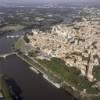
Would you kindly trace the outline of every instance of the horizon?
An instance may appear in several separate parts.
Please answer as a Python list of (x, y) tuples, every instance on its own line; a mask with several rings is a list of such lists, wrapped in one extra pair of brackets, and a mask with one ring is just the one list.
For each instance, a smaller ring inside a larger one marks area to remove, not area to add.
[(62, 5), (62, 7), (64, 3), (64, 5), (67, 4), (65, 5), (79, 6), (90, 6), (91, 8), (91, 6), (95, 7), (99, 7), (100, 5), (100, 1), (98, 0), (90, 0), (92, 1), (88, 0), (0, 0), (0, 7), (12, 7), (19, 6), (32, 7), (34, 4), (35, 7), (39, 5), (40, 7), (40, 5), (43, 6), (47, 4), (48, 6), (48, 4), (52, 5), (56, 5), (56, 7), (60, 5)]
[(75, 3), (87, 2), (91, 3), (92, 2), (100, 2), (100, 0), (0, 0), (0, 3), (53, 3), (54, 2), (58, 3), (61, 2), (59, 3), (67, 2), (65, 3), (72, 2), (72, 3), (75, 2), (73, 3), (77, 2)]

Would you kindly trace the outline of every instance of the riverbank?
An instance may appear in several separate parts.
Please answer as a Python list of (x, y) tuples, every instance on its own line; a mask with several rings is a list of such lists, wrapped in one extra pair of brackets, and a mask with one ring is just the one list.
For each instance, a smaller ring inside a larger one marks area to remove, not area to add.
[(32, 70), (35, 72), (38, 71), (36, 72), (41, 73), (43, 77), (44, 78), (53, 85), (57, 88), (62, 88), (63, 89), (71, 95), (75, 97), (75, 100), (78, 100), (76, 99), (81, 100), (81, 98), (78, 92), (74, 91), (70, 86), (66, 85), (67, 84), (61, 81), (63, 80), (61, 80), (54, 75), (53, 76), (50, 72), (49, 74), (48, 71), (44, 70), (41, 66), (43, 65), (40, 65), (34, 58), (34, 61), (27, 56), (22, 54), (16, 53), (16, 55), (22, 59), (24, 61), (30, 65), (33, 66), (33, 67), (36, 71)]
[[(71, 84), (69, 84), (65, 82), (64, 82), (58, 78), (58, 77), (53, 74), (49, 73), (48, 70), (44, 69), (42, 65), (37, 62), (36, 59), (32, 59), (29, 57), (21, 53), (15, 52), (11, 52), (13, 53), (9, 53), (2, 55), (2, 57), (6, 56), (7, 57), (15, 54), (16, 55), (28, 64), (30, 65), (29, 69), (33, 71), (37, 74), (39, 75), (40, 73), (44, 79), (45, 79), (50, 83), (57, 88), (63, 88), (63, 89), (67, 91), (65, 92), (68, 92), (72, 95), (79, 100), (84, 100), (82, 99), (81, 99), (80, 92), (79, 92), (75, 90), (74, 89), (74, 88), (69, 85)], [(89, 99), (87, 100), (91, 100), (93, 99)], [(96, 100), (98, 99), (94, 99), (92, 100)]]
[[(30, 69), (36, 73), (37, 74), (42, 74), (43, 78), (44, 78), (58, 88), (62, 87), (61, 86), (60, 83), (56, 83), (52, 81), (54, 80), (49, 79), (49, 78), (46, 74), (46, 73), (43, 69), (39, 68), (42, 66), (40, 65), (34, 60), (34, 61), (27, 56), (14, 52), (10, 52), (12, 53), (8, 53), (0, 55), (0, 58), (6, 58), (7, 57), (15, 54), (16, 55), (24, 61), (30, 65)], [(35, 66), (36, 66), (36, 67), (35, 68)]]
[(42, 74), (43, 77), (48, 81), (58, 88), (62, 87), (61, 86), (61, 83), (58, 81), (61, 81), (56, 79), (56, 82), (55, 80), (51, 80), (50, 78), (55, 79), (55, 77), (52, 77), (48, 74), (47, 76), (47, 72), (40, 66), (42, 65), (39, 65), (34, 59), (34, 61), (27, 56), (26, 56), (22, 54), (16, 53), (17, 56), (27, 63), (31, 66), (32, 66), (34, 70), (33, 70), (35, 73)]
[(34, 72), (30, 70), (30, 65), (28, 64), (24, 61), (15, 55), (10, 55), (12, 56), (9, 56), (5, 59), (0, 59), (0, 74), (6, 75), (8, 77), (13, 78), (21, 89), (22, 90), (22, 94), (23, 100), (50, 100), (74, 100), (73, 96), (72, 96), (67, 92), (66, 92), (62, 89), (58, 89), (43, 78), (41, 74), (38, 75)]

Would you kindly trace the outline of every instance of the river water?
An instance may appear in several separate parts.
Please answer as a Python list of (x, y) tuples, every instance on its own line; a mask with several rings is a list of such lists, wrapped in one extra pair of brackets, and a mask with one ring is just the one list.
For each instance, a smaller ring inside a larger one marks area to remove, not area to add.
[[(29, 69), (30, 66), (15, 55), (11, 55), (4, 59), (5, 58), (0, 58), (0, 74), (4, 74), (8, 76), (9, 77), (13, 78), (20, 87), (22, 91), (23, 99), (24, 100), (75, 100), (70, 94), (66, 92), (62, 89), (58, 89), (52, 85), (47, 81), (40, 76), (35, 73)], [(0, 54), (7, 53), (12, 51), (11, 48), (14, 43), (16, 39), (17, 38), (11, 39), (12, 38), (7, 39), (6, 36), (7, 35), (4, 35), (0, 37)], [(13, 35), (20, 34), (22, 33), (19, 32), (17, 33), (13, 33), (14, 34)], [(11, 35), (13, 34), (11, 33), (10, 35)]]

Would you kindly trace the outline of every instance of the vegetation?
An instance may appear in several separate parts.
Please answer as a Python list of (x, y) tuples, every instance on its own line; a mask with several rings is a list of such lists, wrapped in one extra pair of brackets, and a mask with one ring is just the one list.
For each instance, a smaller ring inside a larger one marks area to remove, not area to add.
[(93, 71), (94, 77), (98, 80), (100, 81), (100, 66), (94, 66)]
[(15, 48), (18, 49), (20, 49), (24, 47), (25, 46), (25, 42), (23, 38), (19, 38), (15, 44)]
[(36, 57), (38, 52), (39, 51), (33, 50), (29, 52), (28, 51), (28, 56), (31, 57)]
[(91, 86), (95, 83), (90, 82), (84, 77), (80, 75), (81, 72), (77, 69), (74, 67), (69, 67), (65, 65), (65, 62), (60, 59), (56, 58), (52, 58), (51, 61), (45, 60), (39, 60), (38, 58), (39, 63), (43, 65), (45, 67), (51, 71), (55, 74), (59, 76), (62, 80), (64, 80), (73, 86), (81, 91), (84, 89), (87, 89), (87, 93), (93, 94), (92, 93), (94, 94), (95, 92), (95, 94), (99, 92), (96, 88), (92, 88)]
[(30, 41), (27, 36), (26, 34), (24, 37), (25, 42), (27, 43), (31, 42)]
[(6, 83), (4, 79), (3, 80), (3, 76), (0, 76), (0, 92), (1, 90), (4, 96), (5, 100), (14, 100), (12, 99), (10, 94)]
[(27, 34), (33, 36), (33, 32), (30, 32)]
[(100, 100), (100, 97), (91, 97), (90, 100)]

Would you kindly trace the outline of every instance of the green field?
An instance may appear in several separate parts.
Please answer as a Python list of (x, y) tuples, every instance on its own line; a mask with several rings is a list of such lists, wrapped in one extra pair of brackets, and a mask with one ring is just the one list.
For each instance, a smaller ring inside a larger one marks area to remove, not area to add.
[(90, 87), (94, 84), (94, 82), (90, 82), (84, 77), (80, 75), (81, 73), (79, 70), (74, 67), (69, 67), (65, 65), (65, 62), (60, 59), (56, 58), (52, 58), (51, 61), (45, 60), (39, 60), (38, 58), (38, 62), (46, 68), (58, 76), (59, 76), (60, 79), (65, 81), (68, 82), (68, 83), (76, 88), (81, 91), (84, 89), (87, 89), (87, 93), (92, 94), (96, 94), (100, 91), (95, 88)]
[(25, 46), (25, 42), (23, 38), (19, 38), (15, 44), (15, 48), (17, 49), (21, 49), (20, 50)]

